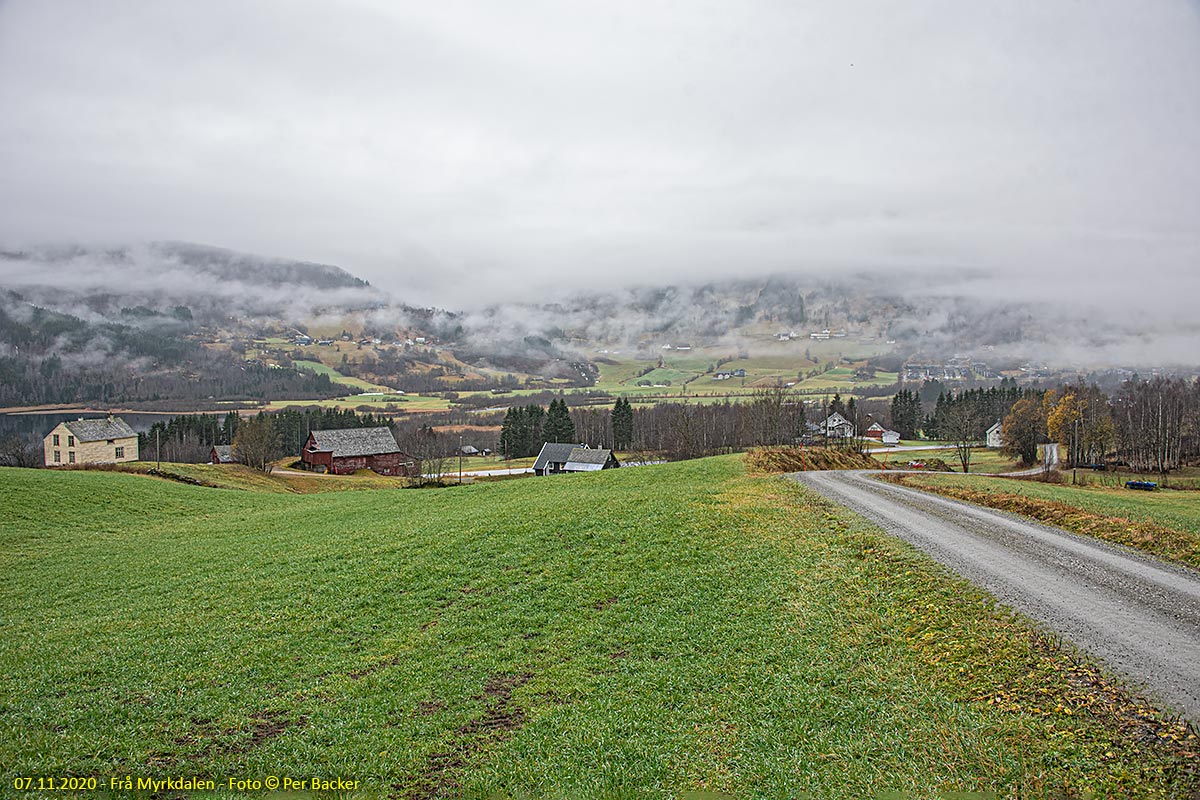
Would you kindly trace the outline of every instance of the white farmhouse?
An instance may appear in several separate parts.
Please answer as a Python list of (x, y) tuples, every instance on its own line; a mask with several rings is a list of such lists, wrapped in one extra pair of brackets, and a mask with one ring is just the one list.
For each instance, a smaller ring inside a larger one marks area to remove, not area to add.
[(821, 423), (821, 432), (827, 437), (833, 439), (846, 439), (853, 438), (856, 432), (854, 424), (852, 423), (839, 413), (834, 412)]

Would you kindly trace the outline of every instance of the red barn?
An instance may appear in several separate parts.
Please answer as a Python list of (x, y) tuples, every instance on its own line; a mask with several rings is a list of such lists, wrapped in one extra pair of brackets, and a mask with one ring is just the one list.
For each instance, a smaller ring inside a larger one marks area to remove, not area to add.
[(400, 451), (390, 428), (386, 427), (312, 431), (303, 447), (301, 459), (306, 468), (319, 473), (350, 474), (360, 469), (370, 469), (382, 475), (415, 477), (420, 475), (420, 464), (418, 460)]

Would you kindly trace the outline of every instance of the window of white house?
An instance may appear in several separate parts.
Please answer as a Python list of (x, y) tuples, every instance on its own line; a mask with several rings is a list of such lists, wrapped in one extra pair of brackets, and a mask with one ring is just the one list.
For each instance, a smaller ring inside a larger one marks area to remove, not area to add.
[(75, 456), (75, 452), (71, 451), (68, 454), (68, 462), (73, 464), (76, 460)]
[(61, 450), (55, 450), (53, 454), (53, 460), (57, 463), (61, 463)]
[(125, 447), (115, 447), (115, 457), (119, 459), (124, 458), (125, 452)]
[(72, 447), (75, 446), (75, 438), (73, 435), (69, 435), (68, 438), (68, 447)]
[(57, 448), (60, 444), (60, 434), (53, 434), (53, 445)]

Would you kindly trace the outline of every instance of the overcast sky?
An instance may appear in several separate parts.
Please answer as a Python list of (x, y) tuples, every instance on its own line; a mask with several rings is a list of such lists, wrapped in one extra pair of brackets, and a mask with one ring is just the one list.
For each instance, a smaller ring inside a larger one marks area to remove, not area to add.
[(519, 295), (535, 285), (656, 282), (780, 271), (957, 267), (1015, 273), (1025, 292), (1069, 288), (1178, 299), (1180, 284), (1200, 290), (1200, 8), (1198, 0), (839, 0), (835, 2), (614, 0), (294, 2), (0, 0), (0, 242), (12, 247), (42, 242), (194, 241), (269, 255), (337, 263), (409, 299), (455, 307)]

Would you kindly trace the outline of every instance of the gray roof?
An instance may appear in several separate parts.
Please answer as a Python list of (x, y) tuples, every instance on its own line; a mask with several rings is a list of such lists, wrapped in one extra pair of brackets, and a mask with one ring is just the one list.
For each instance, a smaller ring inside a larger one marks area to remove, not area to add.
[(566, 463), (574, 449), (578, 449), (578, 445), (570, 443), (545, 443), (542, 448), (533, 467), (535, 471), (544, 469), (551, 463)]
[(103, 441), (127, 438), (137, 436), (136, 432), (119, 417), (105, 418), (82, 419), (63, 423), (72, 434), (81, 442)]
[(231, 463), (234, 461), (232, 449), (233, 451), (232, 445), (215, 445), (213, 448), (217, 455), (219, 463)]
[(375, 428), (357, 428), (310, 431), (318, 449), (324, 451), (332, 451), (335, 457), (361, 456), (394, 453), (401, 452), (389, 427), (377, 427)]
[(595, 464), (605, 464), (611, 455), (611, 451), (606, 449), (593, 449), (581, 447), (576, 447), (570, 451), (567, 461), (572, 463)]

